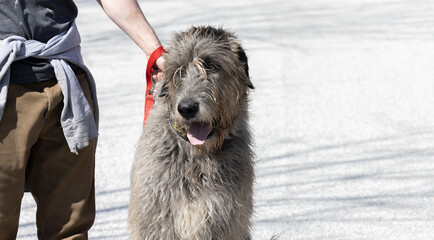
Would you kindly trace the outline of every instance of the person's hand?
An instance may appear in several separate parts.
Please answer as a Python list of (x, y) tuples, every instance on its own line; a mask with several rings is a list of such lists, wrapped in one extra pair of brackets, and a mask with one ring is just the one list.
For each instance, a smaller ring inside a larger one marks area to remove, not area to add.
[(151, 76), (153, 80), (153, 81), (157, 82), (158, 81), (162, 81), (164, 77), (164, 66), (165, 60), (163, 57), (159, 57), (156, 61), (153, 67), (151, 72)]

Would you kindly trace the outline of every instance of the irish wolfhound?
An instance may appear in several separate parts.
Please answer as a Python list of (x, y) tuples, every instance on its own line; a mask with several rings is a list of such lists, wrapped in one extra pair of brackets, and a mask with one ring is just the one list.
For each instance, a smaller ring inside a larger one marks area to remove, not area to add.
[(252, 196), (252, 187), (254, 178), (251, 141), (251, 136), (248, 124), (248, 104), (249, 88), (254, 88), (249, 78), (247, 57), (235, 35), (221, 28), (201, 26), (191, 28), (184, 32), (175, 34), (165, 55), (166, 62), (163, 82), (156, 84), (156, 100), (154, 108), (146, 122), (142, 137), (139, 141), (132, 169), (131, 182), (131, 195), (129, 213), (130, 239), (169, 240), (250, 240), (251, 217), (253, 209)]

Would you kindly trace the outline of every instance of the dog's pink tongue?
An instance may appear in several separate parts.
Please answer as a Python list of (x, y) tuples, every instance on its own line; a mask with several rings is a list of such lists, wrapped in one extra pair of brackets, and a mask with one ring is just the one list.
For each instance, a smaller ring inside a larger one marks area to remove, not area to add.
[(187, 134), (187, 136), (191, 144), (196, 145), (200, 145), (204, 144), (204, 143), (207, 138), (209, 134), (211, 129), (210, 124), (206, 124), (194, 123), (189, 128)]

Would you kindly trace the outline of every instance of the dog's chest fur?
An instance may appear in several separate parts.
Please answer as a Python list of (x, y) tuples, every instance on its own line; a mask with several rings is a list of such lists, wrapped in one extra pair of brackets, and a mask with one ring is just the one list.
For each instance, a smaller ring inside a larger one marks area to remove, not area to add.
[(174, 226), (181, 239), (200, 239), (197, 233), (203, 230), (208, 220), (213, 214), (214, 209), (213, 205), (211, 201), (204, 198), (197, 198), (192, 200), (187, 197), (183, 197), (178, 203), (173, 206), (174, 214)]
[(173, 212), (173, 216), (174, 226), (181, 239), (201, 239), (200, 233), (211, 231), (207, 227), (207, 222), (213, 220), (209, 218), (215, 215), (214, 211), (220, 207), (216, 205), (220, 202), (216, 198), (221, 191), (221, 185), (222, 179), (219, 179), (224, 170), (222, 164), (210, 159), (206, 154), (198, 154), (193, 151), (185, 152), (178, 148), (179, 160), (168, 165), (173, 169), (178, 169), (175, 171), (167, 171), (168, 177), (176, 180), (178, 187), (172, 188), (173, 200), (170, 207)]
[[(171, 199), (169, 208), (171, 209), (174, 226), (181, 239), (205, 239), (204, 236), (213, 236), (210, 226), (219, 223), (212, 223), (217, 215), (235, 215), (234, 210), (239, 208), (235, 204), (246, 205), (244, 202), (234, 203), (235, 196), (242, 192), (241, 186), (246, 184), (243, 179), (248, 182), (252, 180), (250, 159), (239, 157), (246, 154), (236, 154), (236, 147), (231, 140), (227, 140), (223, 146), (228, 154), (223, 154), (219, 152), (211, 155), (202, 152), (198, 152), (187, 142), (173, 135), (173, 143), (169, 144), (174, 147), (170, 150), (165, 152), (171, 152), (171, 156), (162, 156), (159, 162), (165, 171), (163, 179), (172, 179), (174, 186), (170, 188)], [(163, 154), (164, 150), (160, 152)]]

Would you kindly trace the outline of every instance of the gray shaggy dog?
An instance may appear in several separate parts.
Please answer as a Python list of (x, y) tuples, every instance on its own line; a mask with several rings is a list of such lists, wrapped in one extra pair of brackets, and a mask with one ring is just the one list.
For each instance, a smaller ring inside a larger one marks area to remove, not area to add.
[(252, 194), (252, 187), (254, 179), (252, 147), (248, 119), (249, 88), (254, 89), (250, 80), (246, 54), (234, 34), (223, 29), (206, 26), (191, 27), (185, 32), (175, 34), (164, 56), (166, 60), (163, 81), (156, 84), (155, 92), (156, 100), (153, 110), (146, 122), (142, 136), (139, 141), (132, 169), (131, 182), (131, 195), (129, 213), (130, 239), (165, 240), (250, 240), (251, 217), (253, 209)]

